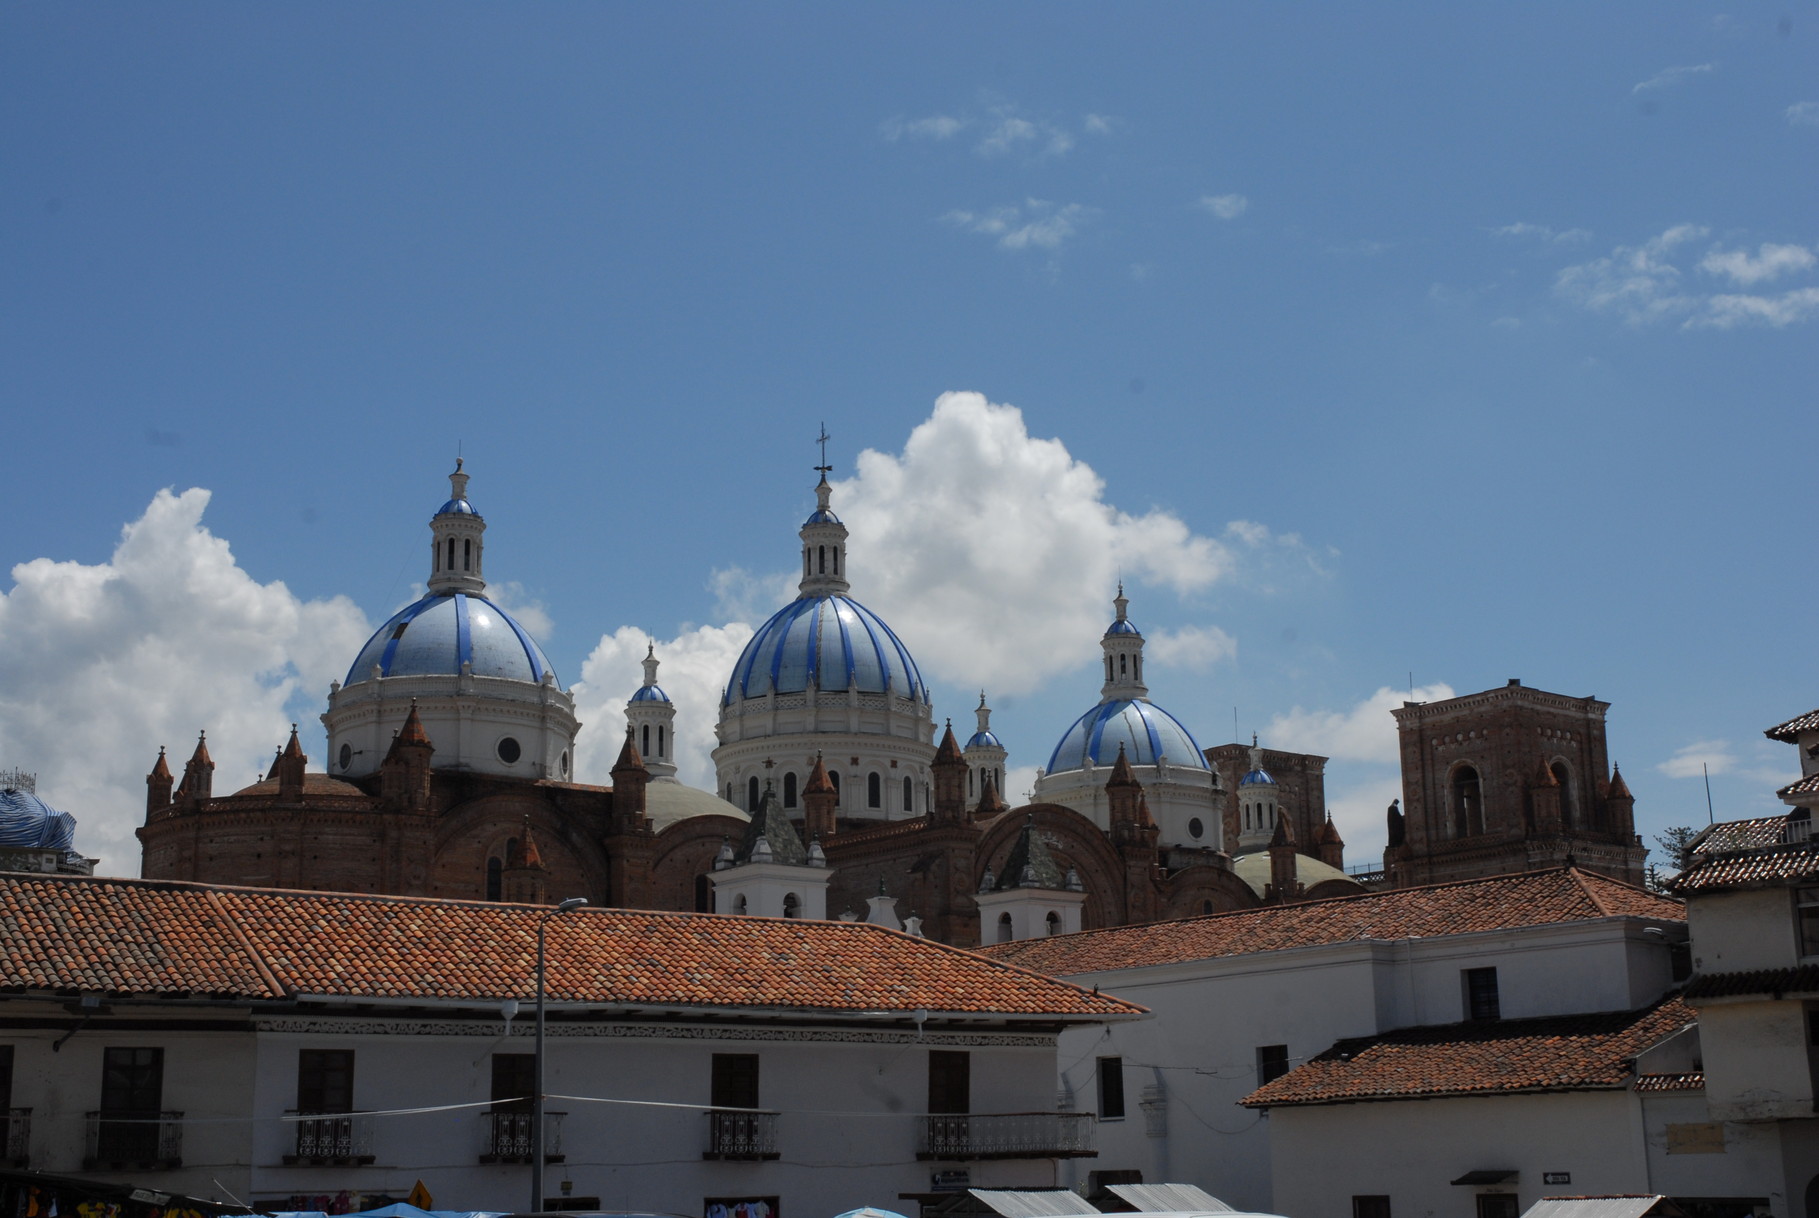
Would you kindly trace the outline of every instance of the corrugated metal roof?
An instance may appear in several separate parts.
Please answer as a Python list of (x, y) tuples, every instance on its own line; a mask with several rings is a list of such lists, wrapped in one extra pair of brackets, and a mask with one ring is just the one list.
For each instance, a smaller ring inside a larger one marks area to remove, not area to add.
[(1192, 1211), (1235, 1212), (1232, 1207), (1196, 1186), (1189, 1184), (1162, 1183), (1158, 1184), (1112, 1184), (1106, 1186), (1112, 1193), (1141, 1211)]
[[(1656, 1206), (1667, 1200), (1664, 1195), (1634, 1195), (1629, 1196), (1577, 1197), (1544, 1199), (1537, 1202), (1523, 1214), (1521, 1218), (1641, 1218), (1655, 1210)], [(1679, 1212), (1676, 1206), (1673, 1212)]]
[(1051, 1218), (1096, 1213), (1096, 1209), (1078, 1194), (1068, 1190), (1035, 1191), (969, 1188), (969, 1193), (1004, 1218)]

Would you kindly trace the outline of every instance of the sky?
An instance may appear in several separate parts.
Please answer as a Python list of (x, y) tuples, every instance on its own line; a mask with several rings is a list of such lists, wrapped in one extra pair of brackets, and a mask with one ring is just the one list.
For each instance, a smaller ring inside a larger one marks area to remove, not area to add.
[(423, 590), (428, 522), (459, 453), (487, 531), (489, 589), (536, 634), (585, 720), (577, 774), (604, 782), (647, 641), (677, 702), (683, 776), (705, 785), (717, 689), (753, 628), (788, 598), (824, 424), (856, 597), (890, 621), (931, 681), (937, 719), (967, 730), (983, 690), (1020, 800), (1063, 731), (1098, 695), (1098, 643), (1120, 578), (1149, 644), (1151, 693), (1208, 747), (1237, 738), (1328, 756), (1327, 795), (1353, 864), (1377, 857), (1397, 780), (1392, 705), (1522, 682), (1610, 702), (1609, 749), (1634, 791), (1644, 840), (1674, 825), (1719, 819), (1772, 811), (1798, 760), (1761, 730), (1819, 704), (1812, 660), (1808, 453), (1819, 438), (1819, 8), (1682, 4), (550, 4), (70, 5), (24, 1), (0, 7), (0, 379), (0, 766), (27, 769), (107, 873), (135, 874), (145, 775), (164, 745), (181, 761), (206, 729), (221, 792), (255, 781), (295, 721), (320, 764), (324, 699), (373, 628)]

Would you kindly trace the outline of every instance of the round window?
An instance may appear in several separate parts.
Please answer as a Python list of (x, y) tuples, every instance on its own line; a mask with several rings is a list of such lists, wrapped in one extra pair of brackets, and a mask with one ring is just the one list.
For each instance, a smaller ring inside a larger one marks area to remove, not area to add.
[(500, 739), (496, 748), (498, 757), (507, 764), (515, 764), (521, 756), (521, 746), (515, 738), (507, 736)]
[(339, 766), (344, 770), (350, 766), (353, 752), (349, 743), (343, 743), (339, 751)]
[(1204, 833), (1204, 826), (1202, 821), (1198, 818), (1193, 818), (1189, 820), (1188, 831), (1191, 837), (1195, 839), (1200, 839)]

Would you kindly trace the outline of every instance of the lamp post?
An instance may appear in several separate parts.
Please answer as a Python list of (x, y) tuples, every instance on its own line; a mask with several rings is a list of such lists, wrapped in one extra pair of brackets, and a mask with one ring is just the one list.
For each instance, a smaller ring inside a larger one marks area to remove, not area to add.
[(534, 1043), (534, 1092), (531, 1111), (531, 1159), (532, 1181), (530, 1212), (537, 1213), (544, 1209), (545, 1140), (544, 1117), (545, 955), (546, 928), (550, 917), (585, 906), (588, 902), (584, 897), (571, 897), (541, 915), (538, 922), (535, 982), (536, 1009)]

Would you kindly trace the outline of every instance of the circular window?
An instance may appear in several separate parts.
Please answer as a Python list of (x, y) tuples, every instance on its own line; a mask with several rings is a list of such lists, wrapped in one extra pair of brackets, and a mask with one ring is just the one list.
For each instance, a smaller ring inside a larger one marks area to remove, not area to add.
[(504, 762), (508, 764), (515, 764), (521, 756), (521, 746), (515, 738), (507, 736), (500, 739), (496, 748), (497, 755)]
[(1191, 818), (1188, 824), (1188, 831), (1191, 837), (1195, 839), (1200, 839), (1204, 833), (1204, 826), (1202, 821), (1198, 818)]
[(339, 751), (339, 767), (345, 770), (350, 766), (353, 752), (349, 743), (343, 743)]

